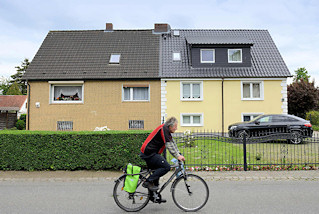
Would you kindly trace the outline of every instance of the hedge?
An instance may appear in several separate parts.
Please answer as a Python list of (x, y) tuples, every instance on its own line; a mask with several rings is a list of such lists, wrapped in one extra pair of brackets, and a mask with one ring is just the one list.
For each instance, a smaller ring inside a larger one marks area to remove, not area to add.
[(26, 170), (30, 171), (37, 170), (116, 170), (120, 169), (128, 163), (145, 166), (145, 162), (139, 157), (140, 147), (150, 132), (148, 131), (138, 131), (122, 132), (118, 131), (96, 132), (59, 132), (37, 131), (5, 131), (0, 131), (0, 170)]

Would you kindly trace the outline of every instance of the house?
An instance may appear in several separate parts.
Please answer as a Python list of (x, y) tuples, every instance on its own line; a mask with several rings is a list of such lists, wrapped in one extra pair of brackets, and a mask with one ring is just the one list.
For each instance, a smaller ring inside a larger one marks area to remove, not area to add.
[(105, 30), (69, 31), (50, 31), (23, 77), (28, 81), (29, 107), (27, 130), (93, 130), (97, 127), (107, 127), (114, 130), (142, 129), (149, 130), (153, 129), (169, 116), (176, 116), (179, 120), (179, 131), (192, 130), (212, 130), (225, 132), (230, 123), (249, 120), (263, 113), (287, 113), (287, 78), (291, 75), (270, 35), (267, 30), (209, 30), (171, 29), (168, 24), (155, 24), (154, 29), (144, 30), (113, 30), (112, 23), (107, 23)]
[(9, 129), (15, 127), (16, 120), (21, 117), (19, 116), (22, 114), (26, 114), (27, 112), (27, 96), (25, 95), (0, 95), (0, 130), (5, 129)]
[(167, 25), (167, 33), (162, 34), (161, 41), (161, 69), (160, 73), (161, 81), (161, 113), (162, 117), (176, 116), (180, 121), (178, 131), (193, 130), (212, 130), (226, 132), (229, 124), (236, 122), (249, 120), (261, 114), (270, 113), (288, 114), (287, 97), (287, 77), (292, 77), (276, 46), (267, 30), (206, 30), (172, 29)]
[(29, 106), (29, 114), (27, 120), (27, 130), (93, 130), (97, 127), (107, 127), (112, 130), (122, 130), (139, 129), (150, 130), (161, 124), (161, 87), (159, 73), (160, 34), (153, 33), (161, 29), (139, 30), (114, 30), (112, 23), (107, 23), (104, 30), (54, 31), (50, 31), (47, 35), (23, 77), (28, 82)]

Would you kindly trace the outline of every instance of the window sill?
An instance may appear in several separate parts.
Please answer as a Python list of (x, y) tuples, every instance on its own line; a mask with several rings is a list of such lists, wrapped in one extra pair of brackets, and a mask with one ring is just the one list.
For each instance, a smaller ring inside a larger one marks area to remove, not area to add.
[(262, 101), (265, 99), (261, 98), (243, 98), (240, 100), (245, 101)]
[(201, 127), (204, 125), (200, 124), (196, 125), (194, 124), (181, 124), (181, 127)]

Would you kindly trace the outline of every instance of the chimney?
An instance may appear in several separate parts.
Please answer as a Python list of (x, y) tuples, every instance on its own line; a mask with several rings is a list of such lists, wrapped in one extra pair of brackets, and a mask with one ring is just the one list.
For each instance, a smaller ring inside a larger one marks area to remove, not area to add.
[(152, 31), (156, 34), (160, 34), (169, 33), (171, 28), (170, 29), (170, 25), (168, 24), (156, 24), (155, 22), (154, 26), (154, 30)]
[(106, 30), (104, 31), (109, 32), (113, 32), (113, 24), (111, 23), (106, 23)]

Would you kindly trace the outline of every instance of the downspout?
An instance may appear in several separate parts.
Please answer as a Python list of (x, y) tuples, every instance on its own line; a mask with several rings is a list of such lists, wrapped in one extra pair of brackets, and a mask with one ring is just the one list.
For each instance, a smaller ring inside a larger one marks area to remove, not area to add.
[(222, 136), (224, 136), (224, 79), (222, 76)]
[(28, 88), (28, 92), (27, 107), (27, 130), (29, 130), (29, 125), (30, 127), (29, 123), (30, 125), (30, 85), (28, 81), (27, 82)]

